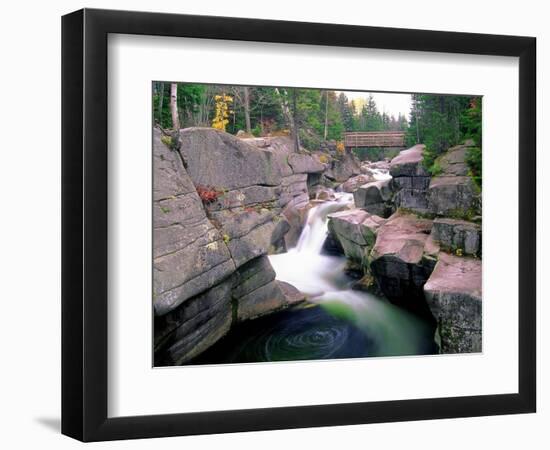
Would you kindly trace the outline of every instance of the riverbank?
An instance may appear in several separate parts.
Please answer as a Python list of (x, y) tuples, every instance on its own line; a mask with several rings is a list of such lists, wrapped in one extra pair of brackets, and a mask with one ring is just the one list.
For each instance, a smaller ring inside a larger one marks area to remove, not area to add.
[[(241, 349), (245, 331), (260, 341), (280, 343), (274, 350), (265, 351), (264, 360), (279, 360), (279, 354), (291, 359), (317, 359), (321, 347), (326, 357), (378, 356), (434, 353), (436, 339), (443, 353), (481, 351), (481, 231), (478, 223), (469, 221), (475, 212), (478, 193), (471, 187), (460, 166), (460, 149), (450, 151), (445, 173), (433, 178), (421, 166), (421, 146), (402, 152), (389, 163), (362, 164), (350, 153), (337, 156), (295, 150), (288, 137), (239, 139), (224, 132), (206, 128), (182, 129), (176, 144), (154, 129), (155, 183), (154, 264), (155, 366), (214, 361), (215, 348), (231, 345)], [(464, 287), (445, 283), (446, 275), (463, 273)], [(272, 340), (264, 333), (254, 333), (259, 322), (273, 331)], [(356, 336), (356, 330), (370, 345), (360, 345), (356, 339), (341, 339), (342, 335)], [(220, 357), (219, 362), (243, 361), (243, 352), (233, 358)], [(296, 349), (294, 357), (289, 357), (297, 341), (307, 345)], [(280, 346), (287, 342), (288, 352)]]

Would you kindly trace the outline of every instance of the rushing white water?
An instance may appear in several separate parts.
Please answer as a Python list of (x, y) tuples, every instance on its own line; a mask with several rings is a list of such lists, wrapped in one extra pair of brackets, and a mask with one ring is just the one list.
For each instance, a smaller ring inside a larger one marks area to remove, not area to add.
[(336, 286), (342, 286), (347, 280), (344, 271), (346, 263), (345, 258), (326, 255), (322, 255), (321, 251), (327, 235), (328, 230), (327, 226), (329, 214), (343, 209), (353, 202), (353, 194), (346, 194), (336, 193), (336, 200), (323, 203), (314, 207), (309, 210), (307, 220), (296, 247), (283, 254), (269, 256), (270, 261), (277, 275), (277, 279), (288, 282), (309, 296), (316, 297), (328, 291), (334, 290)]
[(319, 254), (326, 238), (328, 221), (327, 216), (331, 213), (344, 209), (349, 205), (353, 204), (353, 194), (339, 193), (336, 196), (336, 200), (323, 203), (310, 209), (304, 229), (300, 236), (299, 240), (296, 247), (296, 252), (305, 252)]
[(422, 347), (426, 345), (426, 327), (424, 323), (407, 312), (372, 294), (350, 289), (351, 280), (345, 273), (346, 261), (344, 257), (332, 256), (321, 254), (322, 248), (327, 235), (328, 214), (347, 208), (353, 201), (352, 194), (336, 193), (336, 200), (323, 203), (314, 207), (309, 211), (306, 224), (296, 247), (283, 254), (268, 256), (279, 280), (288, 282), (307, 295), (310, 302), (319, 304), (331, 314), (348, 319), (375, 341), (376, 355), (407, 355), (425, 353)]
[(377, 168), (368, 169), (371, 171), (371, 172), (376, 181), (380, 181), (387, 180), (391, 178), (392, 178), (388, 171), (389, 170), (379, 169)]

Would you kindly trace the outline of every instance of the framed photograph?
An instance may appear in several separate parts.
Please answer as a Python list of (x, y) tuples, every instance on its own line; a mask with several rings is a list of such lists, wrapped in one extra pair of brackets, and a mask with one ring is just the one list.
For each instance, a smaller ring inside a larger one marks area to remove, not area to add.
[(311, 23), (84, 9), (62, 17), (62, 186), (62, 433), (83, 441), (93, 441), (536, 412), (536, 276), (535, 38)]

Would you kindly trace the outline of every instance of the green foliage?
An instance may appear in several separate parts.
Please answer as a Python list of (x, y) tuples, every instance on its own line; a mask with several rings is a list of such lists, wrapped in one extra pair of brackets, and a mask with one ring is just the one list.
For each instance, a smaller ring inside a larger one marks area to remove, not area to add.
[(469, 167), (471, 176), (478, 187), (481, 188), (482, 180), (482, 98), (473, 98), (470, 102), (468, 109), (463, 112), (462, 119), (464, 126), (464, 132), (465, 138), (472, 139), (475, 145), (467, 150), (466, 161)]
[(338, 97), (337, 104), (341, 119), (342, 126), (344, 131), (353, 131), (354, 127), (354, 114), (353, 107), (344, 93), (340, 93)]
[[(252, 136), (291, 135), (293, 122), (297, 128), (300, 142), (303, 147), (312, 151), (321, 149), (324, 139), (341, 142), (344, 131), (375, 131), (398, 130), (406, 131), (405, 142), (408, 147), (418, 143), (425, 144), (424, 165), (434, 175), (440, 173), (441, 169), (436, 162), (437, 157), (451, 147), (471, 138), (476, 146), (468, 151), (467, 162), (476, 185), (481, 186), (481, 97), (422, 94), (413, 94), (409, 122), (402, 113), (395, 117), (379, 111), (373, 95), (351, 101), (344, 94), (329, 90), (295, 88), (249, 87), (222, 85), (208, 85), (188, 83), (179, 83), (177, 102), (181, 126), (211, 126), (216, 113), (216, 96), (230, 96), (233, 100), (226, 117), (225, 131), (234, 134), (247, 128), (246, 120), (247, 112), (250, 119), (251, 132)], [(153, 82), (153, 120), (164, 128), (171, 128), (170, 99), (170, 82)], [(355, 153), (362, 159), (377, 160), (393, 156), (387, 149), (354, 149)]]
[(412, 108), (410, 116), (409, 129), (407, 135), (407, 143), (412, 144), (421, 143), (426, 145), (434, 154), (438, 155), (460, 142), (464, 135), (461, 125), (461, 116), (464, 110), (468, 107), (470, 97), (460, 96), (421, 94), (412, 94)]
[(441, 174), (443, 171), (437, 160), (428, 168), (428, 169), (431, 175), (431, 176), (435, 177)]
[(262, 129), (261, 128), (260, 124), (258, 124), (251, 130), (253, 135), (253, 136), (257, 137), (261, 136)]
[(161, 137), (161, 142), (167, 146), (167, 147), (171, 148), (172, 146), (172, 138), (171, 136), (163, 135)]
[(466, 139), (472, 139), (478, 147), (468, 150), (467, 161), (473, 178), (477, 185), (481, 186), (481, 133), (482, 129), (481, 114), (481, 97), (475, 97), (421, 94), (412, 94), (413, 102), (410, 117), (409, 127), (406, 134), (405, 142), (409, 146), (421, 143), (426, 145), (423, 162), (428, 171), (434, 176), (441, 174), (441, 168), (437, 162), (437, 157), (453, 146), (462, 142)]
[(467, 150), (466, 161), (470, 169), (470, 174), (477, 186), (481, 189), (482, 179), (482, 152), (480, 147), (472, 147)]
[(300, 144), (307, 150), (314, 151), (319, 149), (321, 143), (321, 139), (316, 133), (310, 132), (302, 128), (299, 131)]
[(481, 147), (482, 143), (482, 97), (471, 98), (467, 109), (462, 112), (461, 119), (464, 138), (472, 139), (477, 146)]

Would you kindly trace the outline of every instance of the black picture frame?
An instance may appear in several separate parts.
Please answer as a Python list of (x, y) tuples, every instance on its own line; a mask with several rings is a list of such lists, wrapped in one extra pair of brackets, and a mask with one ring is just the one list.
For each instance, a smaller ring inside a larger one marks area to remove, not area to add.
[[(62, 17), (62, 433), (83, 441), (92, 441), (356, 424), (535, 412), (536, 402), (536, 38), (528, 37), (447, 32), (249, 19), (84, 9)], [(109, 418), (107, 414), (108, 385), (107, 376), (107, 253), (107, 193), (107, 38), (110, 33), (353, 47), (519, 57), (519, 289), (518, 293), (519, 361), (519, 393), (473, 396), (271, 408)]]

